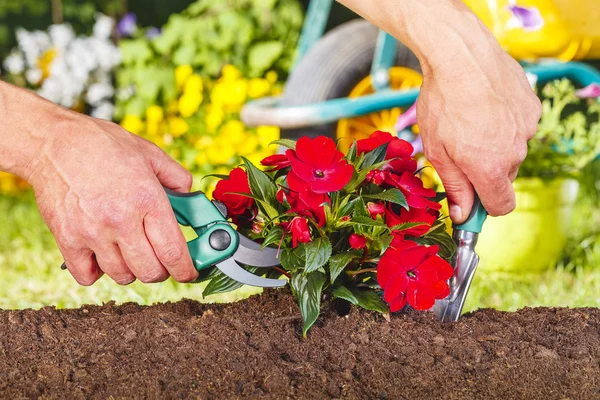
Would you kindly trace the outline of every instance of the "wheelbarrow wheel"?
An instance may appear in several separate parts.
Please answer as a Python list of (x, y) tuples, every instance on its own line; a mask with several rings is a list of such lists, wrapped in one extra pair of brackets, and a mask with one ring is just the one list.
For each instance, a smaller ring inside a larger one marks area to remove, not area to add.
[[(372, 62), (374, 57), (379, 29), (362, 18), (345, 23), (330, 31), (309, 50), (292, 72), (286, 83), (281, 101), (282, 106), (296, 106), (316, 103), (337, 98), (347, 97), (359, 83), (369, 76)], [(293, 139), (297, 139), (302, 136), (314, 137), (320, 135), (325, 135), (335, 139), (337, 123), (323, 125), (304, 128), (283, 130), (282, 137)], [(398, 43), (398, 49), (395, 64), (420, 73), (421, 69), (417, 58), (404, 44)]]

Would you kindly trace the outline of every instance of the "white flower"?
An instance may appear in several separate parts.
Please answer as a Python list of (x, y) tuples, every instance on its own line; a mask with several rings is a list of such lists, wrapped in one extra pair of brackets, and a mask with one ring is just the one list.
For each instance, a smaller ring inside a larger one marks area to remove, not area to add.
[(90, 115), (95, 118), (98, 118), (106, 120), (112, 120), (115, 108), (113, 104), (107, 101), (103, 102), (99, 105), (99, 106), (92, 110), (92, 111)]
[(24, 70), (25, 66), (25, 62), (21, 54), (17, 52), (14, 52), (5, 59), (4, 63), (4, 67), (9, 73), (14, 74), (21, 74)]
[(114, 89), (111, 84), (103, 83), (95, 83), (90, 85), (87, 91), (86, 98), (86, 102), (93, 106), (97, 106), (104, 100), (114, 95)]
[(538, 76), (535, 74), (527, 72), (526, 75), (528, 81), (533, 90), (536, 86), (538, 81)]
[(49, 33), (52, 43), (56, 48), (60, 49), (64, 49), (68, 46), (70, 42), (74, 40), (75, 34), (71, 26), (67, 24), (62, 24), (58, 25), (51, 25), (49, 28)]
[(106, 15), (101, 14), (97, 14), (96, 21), (94, 25), (93, 31), (93, 35), (97, 38), (104, 39), (108, 39), (111, 35), (113, 30), (114, 24), (114, 20)]
[(50, 77), (44, 81), (39, 91), (38, 89), (38, 94), (46, 99), (55, 103), (59, 103), (61, 99), (62, 95), (61, 84), (58, 79), (53, 77)]
[(25, 77), (28, 82), (32, 85), (36, 85), (40, 83), (43, 77), (43, 73), (41, 69), (37, 68), (30, 68), (32, 69), (28, 69), (25, 73)]

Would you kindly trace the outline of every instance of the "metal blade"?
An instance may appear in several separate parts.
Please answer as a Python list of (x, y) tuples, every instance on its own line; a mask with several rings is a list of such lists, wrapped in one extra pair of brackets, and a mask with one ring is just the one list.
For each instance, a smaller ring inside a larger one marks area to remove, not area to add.
[(461, 314), (467, 294), (479, 262), (479, 258), (474, 249), (479, 234), (471, 232), (458, 230), (453, 234), (458, 246), (456, 254), (454, 258), (454, 265), (455, 275), (449, 280), (450, 294), (446, 299), (441, 300), (437, 300), (432, 310), (441, 322), (453, 322), (458, 320)]
[(259, 287), (283, 287), (287, 282), (286, 280), (278, 279), (270, 279), (257, 276), (247, 271), (239, 265), (237, 263), (233, 258), (228, 258), (215, 265), (219, 270), (232, 279), (247, 285)]
[(267, 247), (261, 250), (261, 245), (242, 235), (238, 234), (239, 240), (239, 247), (233, 255), (232, 258), (241, 263), (249, 266), (260, 267), (268, 267), (279, 266), (281, 263), (278, 257), (278, 251), (275, 249)]

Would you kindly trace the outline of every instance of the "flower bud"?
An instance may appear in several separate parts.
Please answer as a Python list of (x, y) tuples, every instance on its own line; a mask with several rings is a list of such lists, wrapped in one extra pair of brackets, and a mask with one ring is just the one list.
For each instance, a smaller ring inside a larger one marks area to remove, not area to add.
[(385, 205), (382, 203), (378, 203), (370, 202), (368, 203), (367, 204), (367, 208), (369, 213), (373, 219), (376, 219), (378, 215), (382, 215), (382, 217), (385, 213)]
[(361, 249), (365, 247), (366, 245), (367, 240), (364, 236), (353, 233), (349, 238), (349, 242), (350, 246), (354, 249)]

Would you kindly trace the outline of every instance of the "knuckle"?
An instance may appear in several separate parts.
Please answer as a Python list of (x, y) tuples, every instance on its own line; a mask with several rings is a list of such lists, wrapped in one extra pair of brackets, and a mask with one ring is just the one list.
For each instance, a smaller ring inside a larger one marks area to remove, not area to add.
[(198, 277), (198, 272), (193, 268), (186, 268), (185, 270), (173, 275), (173, 277), (177, 282), (184, 283), (191, 282), (195, 281)]
[(160, 269), (156, 269), (145, 271), (138, 277), (138, 280), (143, 283), (150, 283), (163, 282), (169, 277), (168, 272), (161, 268)]
[[(123, 207), (115, 203), (113, 203), (105, 206), (100, 217), (101, 225), (113, 228), (122, 226), (127, 220), (127, 215)], [(92, 234), (96, 235), (100, 232), (97, 232), (97, 228), (91, 225)], [(96, 232), (92, 231), (96, 230)]]
[(515, 152), (515, 165), (520, 165), (526, 158), (528, 154), (528, 148), (526, 144), (521, 144), (523, 145), (518, 146)]
[(181, 247), (174, 243), (168, 243), (161, 248), (159, 252), (159, 258), (163, 264), (168, 265), (176, 265), (180, 264), (183, 260), (184, 253)]

